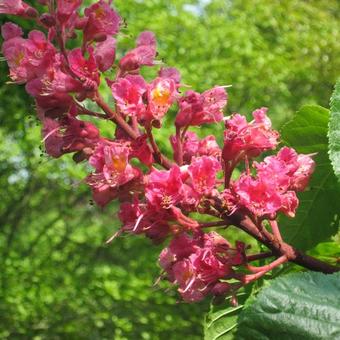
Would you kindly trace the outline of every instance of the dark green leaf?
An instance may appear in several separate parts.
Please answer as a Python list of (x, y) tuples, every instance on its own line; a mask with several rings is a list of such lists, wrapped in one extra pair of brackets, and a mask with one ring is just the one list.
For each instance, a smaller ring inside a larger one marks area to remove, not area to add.
[(334, 171), (338, 179), (340, 179), (340, 79), (336, 84), (335, 89), (332, 96), (330, 106), (331, 104), (331, 109), (328, 134), (329, 138), (329, 154)]
[(234, 307), (230, 305), (230, 298), (227, 298), (222, 304), (218, 305), (212, 305), (210, 311), (207, 315), (204, 325), (204, 340), (222, 340), (233, 339), (234, 334), (236, 330), (237, 322), (237, 318), (244, 306), (244, 304), (249, 295), (246, 292), (237, 294), (238, 302), (238, 306)]
[(290, 275), (274, 280), (270, 286), (262, 290), (253, 304), (243, 310), (239, 315), (236, 338), (242, 340), (269, 340), (273, 339), (298, 340), (340, 339), (340, 273), (328, 275), (312, 272), (307, 273), (299, 273)]
[(299, 194), (300, 204), (295, 218), (290, 218), (282, 217), (280, 224), (282, 233), (286, 241), (300, 249), (306, 250), (311, 248), (320, 242), (326, 240), (337, 232), (339, 224), (340, 200), (340, 187), (333, 172), (328, 156), (328, 147), (327, 132), (329, 112), (328, 110), (319, 106), (304, 106), (301, 110), (296, 113), (293, 119), (282, 128), (282, 138), (286, 145), (293, 147), (300, 153), (318, 153), (314, 157), (316, 164), (316, 168), (310, 182), (310, 188)]

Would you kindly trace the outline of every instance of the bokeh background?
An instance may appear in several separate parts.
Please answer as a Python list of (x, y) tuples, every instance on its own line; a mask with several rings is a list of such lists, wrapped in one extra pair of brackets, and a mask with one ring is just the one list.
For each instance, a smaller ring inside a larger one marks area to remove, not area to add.
[[(143, 237), (124, 236), (105, 246), (105, 241), (118, 227), (115, 203), (102, 210), (92, 204), (89, 189), (83, 182), (86, 172), (84, 166), (74, 164), (68, 155), (56, 161), (43, 153), (39, 124), (35, 117), (33, 103), (21, 86), (5, 84), (8, 80), (6, 63), (1, 61), (0, 66), (0, 275), (0, 339), (202, 339), (202, 319), (209, 306), (209, 301), (193, 305), (179, 302), (176, 293), (151, 286), (159, 273), (156, 263), (161, 246), (153, 246)], [(115, 6), (128, 25), (119, 36), (120, 54), (133, 45), (133, 40), (141, 30), (151, 30), (156, 33), (159, 43), (159, 56), (168, 66), (177, 66), (183, 76), (183, 83), (192, 85), (194, 89), (202, 91), (216, 85), (230, 85), (227, 114), (237, 111), (246, 114), (258, 107), (267, 106), (275, 127), (279, 128), (302, 104), (316, 103), (326, 107), (336, 79), (340, 74), (340, 2), (336, 0), (290, 0), (280, 1), (258, 0), (144, 0), (115, 0)], [(172, 115), (159, 138), (163, 148), (167, 151)], [(13, 17), (1, 16), (0, 23), (10, 20), (21, 24), (27, 32), (33, 24)], [(218, 135), (222, 130), (218, 127), (202, 128), (200, 132)]]

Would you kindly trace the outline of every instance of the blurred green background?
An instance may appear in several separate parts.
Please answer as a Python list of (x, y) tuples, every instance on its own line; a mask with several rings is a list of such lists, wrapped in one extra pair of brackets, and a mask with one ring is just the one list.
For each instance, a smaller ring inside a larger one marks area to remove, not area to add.
[[(202, 316), (208, 309), (208, 301), (194, 305), (179, 303), (175, 292), (151, 287), (159, 272), (156, 262), (161, 247), (151, 246), (149, 241), (141, 237), (124, 236), (107, 246), (103, 243), (118, 228), (116, 206), (112, 204), (103, 210), (92, 205), (90, 191), (83, 182), (86, 172), (84, 165), (75, 166), (69, 156), (56, 160), (48, 158), (42, 151), (39, 123), (35, 117), (33, 101), (26, 95), (23, 86), (7, 85), (8, 80), (6, 62), (0, 62), (0, 136), (1, 140), (0, 151), (0, 338), (19, 339), (178, 339), (202, 339)], [(332, 88), (340, 72), (340, 32), (339, 28), (340, 2), (336, 0), (285, 1), (245, 0), (186, 1), (182, 0), (116, 0), (115, 5), (128, 24), (118, 38), (123, 52), (141, 30), (153, 30), (158, 37), (160, 58), (168, 65), (178, 67), (183, 76), (183, 82), (200, 91), (216, 85), (231, 85), (227, 114), (236, 111), (247, 114), (257, 107), (267, 106), (276, 129), (304, 103), (317, 103), (327, 107)], [(21, 23), (27, 31), (32, 25), (16, 18), (1, 16), (0, 23), (10, 20)], [(200, 131), (220, 134), (222, 128), (218, 126)], [(171, 127), (171, 119), (167, 120), (165, 127)], [(166, 148), (167, 140), (163, 137), (162, 142)], [(170, 128), (161, 134), (168, 135)]]

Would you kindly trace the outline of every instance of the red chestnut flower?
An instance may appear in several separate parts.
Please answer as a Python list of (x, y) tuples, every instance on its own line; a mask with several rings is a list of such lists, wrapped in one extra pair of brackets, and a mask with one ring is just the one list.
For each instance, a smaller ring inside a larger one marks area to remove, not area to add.
[(108, 3), (103, 0), (101, 0), (84, 10), (87, 20), (86, 24), (84, 28), (84, 42), (99, 41), (104, 41), (106, 38), (106, 36), (114, 35), (118, 33), (121, 23), (121, 19), (117, 12), (110, 7), (111, 0)]
[(140, 176), (140, 171), (137, 169), (132, 167), (128, 162), (129, 151), (128, 147), (122, 144), (103, 140), (98, 143), (98, 144), (93, 153), (89, 159), (89, 163), (95, 168), (95, 172), (89, 175), (86, 180), (92, 189), (94, 199), (100, 206), (104, 206), (114, 198), (117, 196), (119, 187), (135, 179)]
[(243, 261), (243, 254), (236, 249), (233, 249), (228, 242), (215, 232), (205, 233), (198, 233), (191, 237), (187, 234), (181, 234), (177, 237), (173, 238), (168, 248), (165, 248), (160, 255), (159, 262), (161, 266), (165, 271), (169, 281), (179, 286), (178, 291), (186, 302), (194, 302), (202, 300), (207, 294), (219, 295), (228, 293), (230, 286), (221, 282), (220, 279), (232, 278), (234, 275), (233, 265), (240, 265)]
[(177, 127), (198, 126), (207, 123), (216, 123), (222, 121), (223, 117), (223, 110), (227, 103), (227, 94), (224, 88), (218, 86), (206, 91), (202, 94), (192, 91), (187, 91), (183, 97), (179, 101), (179, 105), (180, 109), (176, 117), (175, 123)]
[(279, 135), (277, 131), (272, 130), (270, 121), (266, 114), (267, 110), (266, 108), (262, 108), (253, 112), (254, 120), (249, 123), (248, 124), (245, 117), (237, 114), (226, 120), (226, 129), (224, 133), (224, 146), (222, 156), (225, 162), (230, 162), (228, 161), (238, 162), (245, 157), (258, 157), (262, 152), (275, 149), (278, 143)]
[[(141, 32), (135, 41), (135, 47), (118, 58), (116, 37), (122, 22), (121, 18), (111, 6), (112, 0), (99, 0), (80, 13), (81, 0), (38, 0), (47, 10), (38, 17), (38, 11), (21, 0), (0, 0), (0, 14), (4, 13), (34, 19), (47, 33), (34, 29), (24, 38), (22, 29), (14, 23), (5, 23), (0, 29), (4, 40), (1, 51), (9, 67), (9, 76), (13, 83), (24, 84), (26, 92), (34, 98), (37, 115), (42, 124), (42, 138), (48, 155), (56, 159), (69, 152), (76, 163), (84, 162), (95, 169), (83, 180), (90, 186), (95, 203), (103, 208), (115, 199), (119, 203), (118, 216), (122, 226), (108, 242), (121, 233), (144, 235), (156, 244), (169, 240), (168, 245), (160, 254), (161, 277), (176, 286), (183, 300), (189, 302), (199, 301), (209, 295), (214, 297), (235, 296), (238, 289), (264, 275), (270, 270), (288, 261), (304, 264), (309, 268), (327, 268), (326, 273), (336, 271), (325, 263), (318, 267), (319, 261), (300, 254), (283, 240), (278, 223), (280, 213), (293, 218), (299, 205), (297, 192), (305, 190), (315, 167), (312, 155), (299, 154), (292, 148), (284, 147), (276, 154), (256, 159), (264, 153), (274, 150), (279, 143), (279, 133), (273, 129), (265, 107), (254, 110), (252, 122), (237, 113), (225, 118), (223, 113), (229, 98), (224, 86), (216, 86), (202, 93), (191, 90), (184, 91), (180, 73), (175, 67), (158, 67), (156, 37), (152, 31)], [(249, 255), (244, 244), (238, 240), (234, 247), (217, 232), (217, 228), (225, 228), (232, 224), (266, 245), (271, 252)], [(215, 124), (225, 121), (223, 148), (218, 136), (211, 135), (201, 138), (191, 129), (206, 124)], [(167, 148), (159, 137), (164, 137), (162, 122), (174, 125), (170, 142), (173, 150), (171, 159), (164, 152)], [(276, 257), (273, 261), (261, 267), (251, 266), (252, 260)], [(142, 75), (144, 66), (155, 67), (153, 79)], [(105, 130), (105, 137), (101, 134), (99, 120), (113, 125), (112, 130)], [(111, 95), (107, 103), (101, 92), (104, 87)], [(81, 46), (75, 45), (78, 32), (84, 37)], [(215, 231), (205, 232), (212, 227)]]

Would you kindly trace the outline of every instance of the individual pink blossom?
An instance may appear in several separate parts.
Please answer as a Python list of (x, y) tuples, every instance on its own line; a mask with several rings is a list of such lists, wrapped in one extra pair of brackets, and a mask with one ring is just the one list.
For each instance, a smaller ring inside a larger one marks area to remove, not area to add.
[(70, 116), (66, 116), (59, 121), (53, 120), (49, 118), (42, 119), (43, 127), (42, 133), (44, 137), (46, 152), (51, 156), (57, 158), (66, 153), (80, 151), (87, 147), (93, 147), (99, 139), (99, 131), (94, 125), (88, 122), (82, 121)]
[(137, 39), (136, 44), (137, 42), (137, 47), (129, 51), (119, 62), (119, 66), (122, 72), (134, 72), (138, 71), (141, 66), (150, 66), (154, 65), (154, 60), (156, 56), (156, 41), (155, 37), (153, 33), (148, 31), (146, 31), (141, 33)]
[(94, 52), (95, 59), (99, 70), (102, 72), (109, 70), (112, 66), (114, 62), (115, 58), (116, 43), (116, 39), (108, 35), (105, 41), (97, 43)]
[(94, 90), (98, 87), (100, 80), (99, 74), (95, 58), (93, 52), (92, 48), (88, 48), (89, 56), (86, 60), (82, 53), (80, 48), (76, 48), (69, 52), (68, 57), (68, 61), (72, 71), (75, 75), (79, 77), (80, 80), (83, 84), (84, 90)]
[(296, 191), (286, 191), (288, 192), (282, 194), (281, 197), (282, 202), (281, 205), (280, 212), (284, 213), (286, 215), (291, 218), (295, 217), (296, 210), (299, 204), (299, 201), (295, 192)]
[(172, 264), (177, 261), (179, 261), (190, 256), (193, 253), (200, 247), (202, 243), (200, 239), (195, 238), (186, 233), (181, 233), (175, 236), (171, 241), (168, 247), (164, 249), (161, 253), (159, 258), (159, 262), (162, 268), (166, 270), (170, 269)]
[(220, 159), (222, 150), (221, 149), (218, 144), (215, 137), (213, 135), (209, 135), (204, 138), (205, 139), (200, 140), (199, 145), (198, 151), (198, 155), (203, 156), (212, 156), (218, 159)]
[(148, 101), (148, 105), (146, 113), (142, 120), (146, 120), (146, 124), (153, 121), (160, 121), (164, 116), (167, 112), (174, 101), (177, 95), (177, 91), (175, 83), (173, 79), (169, 78), (156, 78), (149, 86), (147, 94)]
[(34, 8), (30, 6), (26, 3), (20, 0), (1, 0), (0, 3), (0, 14), (4, 14), (15, 15), (25, 17), (35, 17), (39, 14), (38, 13)]
[(135, 157), (139, 159), (142, 163), (148, 166), (151, 166), (154, 162), (152, 151), (150, 147), (147, 142), (147, 135), (143, 135), (132, 141), (131, 142), (130, 147), (131, 145), (130, 157)]
[(136, 234), (140, 234), (144, 233), (146, 237), (150, 238), (155, 244), (162, 242), (169, 235), (170, 231), (170, 226), (168, 220), (171, 218), (168, 212), (164, 210), (160, 211), (156, 211), (151, 209), (146, 208), (145, 204), (141, 204), (136, 197), (133, 202), (125, 202), (121, 204), (120, 209), (118, 215), (123, 225), (121, 232), (127, 232)]
[(111, 8), (109, 4), (103, 0), (99, 0), (98, 2), (85, 9), (84, 13), (87, 18), (87, 22), (84, 28), (84, 41), (89, 42), (93, 40), (96, 41), (101, 41), (105, 40), (106, 36), (110, 35), (114, 35), (118, 33), (121, 23), (121, 19), (117, 12)]
[(263, 108), (253, 112), (254, 120), (248, 124), (244, 116), (237, 114), (226, 120), (226, 129), (224, 133), (224, 146), (222, 156), (226, 162), (232, 161), (233, 162), (237, 162), (246, 156), (251, 157), (256, 157), (265, 151), (275, 149), (278, 143), (279, 135), (277, 131), (272, 130), (270, 121), (266, 114), (267, 108)]
[(113, 96), (114, 97), (121, 112), (127, 115), (132, 116), (138, 117), (142, 115), (145, 111), (145, 106), (143, 102), (143, 96), (147, 89), (147, 85), (145, 81), (142, 76), (138, 75), (128, 75), (124, 78), (120, 78), (115, 82), (112, 83), (111, 88)]
[(280, 190), (278, 178), (263, 176), (260, 175), (255, 178), (249, 175), (243, 174), (238, 180), (232, 183), (230, 191), (228, 188), (224, 193), (224, 196), (229, 207), (232, 212), (237, 209), (242, 208), (246, 208), (253, 214), (259, 217), (274, 218), (278, 212), (282, 212), (288, 216), (293, 217), (298, 205), (298, 200), (294, 191)]
[(219, 161), (215, 158), (210, 156), (199, 157), (194, 159), (191, 163), (188, 168), (189, 175), (191, 180), (191, 184), (195, 191), (202, 195), (207, 195), (212, 194), (213, 189), (215, 189), (216, 183), (216, 178), (217, 172), (221, 170), (221, 165)]
[[(216, 139), (213, 135), (209, 135), (200, 141), (196, 133), (191, 131), (187, 131), (184, 136), (182, 142), (182, 152), (183, 162), (186, 164), (190, 164), (192, 157), (207, 156), (212, 156), (219, 159), (221, 155), (221, 150), (219, 146), (216, 141)], [(178, 146), (176, 136), (171, 136), (170, 139), (171, 144), (174, 151), (174, 158), (178, 163)]]
[(77, 92), (83, 90), (82, 84), (69, 75), (65, 73), (61, 70), (61, 64), (58, 54), (54, 63), (49, 66), (41, 77), (30, 80), (26, 85), (25, 89), (30, 95), (34, 97), (41, 113), (44, 112), (43, 116), (56, 117), (68, 112), (73, 101), (72, 97), (68, 94), (71, 92)]
[[(303, 191), (307, 185), (309, 181), (310, 177), (313, 172), (315, 167), (315, 163), (312, 158), (308, 155), (301, 154), (297, 154), (295, 150), (291, 148), (285, 147), (279, 151), (277, 155), (277, 159), (286, 167), (285, 171), (290, 178), (290, 184), (289, 188), (293, 190), (299, 191)], [(273, 160), (274, 156), (265, 158), (264, 163), (270, 164), (270, 160)]]
[(92, 187), (95, 202), (102, 206), (106, 205), (110, 200), (116, 197), (116, 189), (125, 184), (140, 176), (140, 171), (134, 168), (128, 163), (129, 151), (128, 147), (120, 143), (101, 141), (95, 149), (92, 155), (89, 159), (89, 163), (95, 168), (95, 172), (91, 174), (87, 177), (86, 182)]
[[(5, 41), (2, 46), (2, 52), (7, 61), (10, 71), (10, 76), (12, 80), (19, 83), (23, 83), (40, 76), (45, 73), (50, 64), (54, 62), (56, 51), (53, 45), (48, 41), (43, 33), (39, 31), (33, 30), (28, 34), (28, 39), (24, 39), (17, 35)], [(8, 30), (8, 25), (2, 30), (5, 34), (10, 34)], [(19, 29), (17, 28), (12, 34), (16, 31), (15, 34), (19, 33)]]
[(56, 14), (59, 21), (62, 24), (69, 20), (71, 16), (75, 13), (82, 3), (82, 0), (57, 0), (56, 3), (57, 7), (56, 10)]
[(11, 22), (7, 22), (1, 26), (1, 34), (4, 40), (8, 40), (14, 38), (21, 37), (23, 34), (21, 27)]
[(214, 87), (213, 89), (205, 91), (204, 93), (200, 94), (191, 90), (186, 92), (184, 96), (179, 101), (179, 105), (180, 109), (176, 117), (175, 123), (177, 127), (198, 126), (207, 123), (215, 123), (220, 122), (223, 118), (223, 109), (227, 103), (227, 93), (223, 87)]
[(302, 154), (297, 154), (295, 150), (291, 148), (285, 147), (280, 150), (276, 156), (270, 156), (265, 158), (263, 162), (259, 163), (253, 163), (258, 172), (258, 175), (264, 177), (271, 177), (276, 178), (278, 185), (278, 190), (290, 190), (303, 191), (308, 183), (311, 175), (315, 167), (315, 163), (310, 156)]
[(181, 176), (181, 171), (178, 166), (174, 165), (170, 170), (159, 170), (153, 169), (147, 177), (145, 191), (145, 195), (147, 200), (150, 205), (156, 209), (168, 209), (180, 202), (182, 195), (182, 186), (183, 184)]

